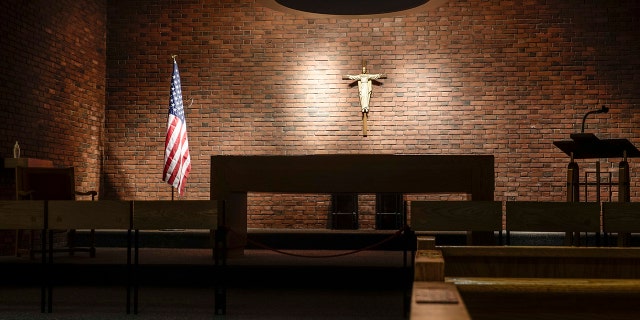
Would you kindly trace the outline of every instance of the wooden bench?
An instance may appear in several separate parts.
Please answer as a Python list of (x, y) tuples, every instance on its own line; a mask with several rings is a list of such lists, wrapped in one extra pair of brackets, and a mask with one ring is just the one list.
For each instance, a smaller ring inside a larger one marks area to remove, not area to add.
[(439, 246), (438, 249), (442, 251), (446, 265), (445, 277), (503, 277), (526, 278), (593, 278), (616, 279), (640, 279), (640, 248), (600, 247), (538, 246)]
[[(54, 258), (50, 231), (56, 229), (109, 229), (128, 230), (127, 243), (127, 267), (128, 271), (126, 309), (129, 314), (132, 303), (135, 314), (138, 309), (138, 294), (139, 236), (139, 230), (180, 229), (207, 229), (213, 236), (217, 226), (219, 201), (209, 200), (159, 201), (111, 201), (107, 200), (93, 201), (58, 200), (30, 200), (26, 201), (0, 201), (0, 229), (21, 230), (42, 230), (42, 271), (41, 312), (52, 312), (53, 286), (57, 276), (53, 269)], [(226, 314), (226, 290), (216, 282), (215, 314)], [(215, 246), (211, 247), (216, 261), (212, 265), (212, 274), (222, 270), (218, 268), (220, 259), (226, 265), (226, 244), (216, 250), (219, 241), (215, 241)], [(132, 243), (134, 248), (132, 264)], [(131, 236), (135, 229), (135, 237)]]
[(507, 201), (505, 205), (507, 244), (511, 244), (511, 232), (517, 231), (530, 232), (564, 232), (566, 237), (565, 240), (565, 245), (580, 245), (579, 232), (592, 232), (599, 236), (600, 230), (600, 204), (593, 202), (589, 203), (583, 202), (546, 202), (524, 201)]
[(417, 238), (417, 251), (415, 252), (414, 265), (414, 281), (444, 281), (444, 259), (440, 250), (437, 250), (435, 244), (435, 237), (427, 236), (429, 237), (422, 236)]
[[(573, 313), (596, 319), (625, 318), (634, 317), (637, 309), (634, 303), (640, 296), (640, 248), (606, 247), (587, 247), (567, 246), (581, 244), (578, 237), (580, 232), (595, 232), (598, 240), (600, 231), (624, 233), (640, 231), (636, 222), (640, 206), (628, 203), (603, 204), (603, 222), (601, 228), (599, 203), (541, 202), (523, 202), (509, 201), (505, 207), (507, 243), (510, 243), (510, 232), (552, 232), (565, 233), (567, 241), (564, 246), (435, 246), (435, 240), (418, 241), (414, 267), (414, 287), (419, 283), (438, 283), (442, 277), (446, 284), (455, 286), (471, 315), (479, 314), (481, 318), (520, 318), (529, 316), (538, 319), (562, 319)], [(457, 203), (413, 202), (411, 208), (411, 222), (416, 231), (473, 230), (474, 218), (482, 216), (464, 213), (474, 209), (456, 208)], [(411, 307), (429, 309), (431, 305), (417, 305), (413, 299)], [(463, 205), (474, 208), (474, 201), (469, 201)]]
[(469, 320), (471, 319), (463, 300), (454, 283), (416, 281), (413, 285), (413, 289), (412, 293), (410, 319), (413, 320), (428, 319), (451, 320)]
[[(43, 253), (46, 246), (46, 236), (45, 201), (36, 200), (30, 201), (0, 201), (0, 230), (36, 230), (41, 232), (41, 249)], [(46, 267), (46, 257), (42, 254), (41, 259), (41, 275), (35, 275), (35, 277), (40, 277), (41, 287), (41, 312), (45, 312), (47, 308), (46, 304), (48, 300), (46, 296), (47, 292), (47, 279), (46, 274), (48, 270)], [(16, 244), (20, 233), (16, 231)]]
[(412, 288), (410, 307), (411, 308), (410, 319), (414, 320), (425, 319), (471, 319), (455, 284), (445, 283), (444, 270), (444, 260), (441, 251), (436, 249), (435, 244), (435, 238), (431, 236), (425, 237), (424, 236), (417, 239), (417, 248), (414, 266), (414, 280)]
[(617, 233), (618, 239), (618, 246), (629, 246), (630, 233), (640, 233), (640, 203), (636, 202), (604, 202), (602, 206), (603, 222), (602, 222), (604, 234), (613, 233)]
[(563, 293), (567, 294), (576, 293), (622, 294), (628, 293), (633, 294), (640, 294), (640, 279), (605, 279), (591, 278), (587, 279), (581, 278), (508, 278), (486, 277), (450, 277), (445, 281), (456, 285), (461, 291), (488, 292), (519, 293)]
[(498, 318), (518, 318), (527, 317), (539, 319), (562, 319), (568, 316), (587, 319), (611, 319), (632, 318), (638, 312), (635, 302), (640, 296), (640, 248), (598, 247), (532, 246), (528, 247), (514, 246), (440, 246), (445, 263), (445, 282), (455, 285), (464, 299), (471, 316)]
[[(134, 314), (138, 314), (139, 268), (140, 253), (139, 246), (139, 230), (151, 230), (174, 229), (209, 230), (211, 234), (213, 243), (218, 223), (218, 202), (214, 200), (194, 200), (192, 201), (133, 201), (133, 211), (132, 228), (135, 232), (134, 239), (134, 259), (133, 304)], [(214, 304), (215, 314), (226, 314), (226, 292), (223, 286), (216, 282), (216, 294)], [(218, 265), (218, 258), (212, 266), (212, 274), (219, 272)], [(212, 255), (220, 254), (214, 250), (215, 244), (212, 243)]]
[[(430, 310), (443, 319), (455, 318), (459, 311), (454, 308), (445, 308), (435, 303), (418, 303), (415, 288), (422, 288), (418, 295), (430, 294), (426, 290), (434, 287), (433, 283), (444, 283), (454, 287), (462, 304), (458, 308), (464, 307), (469, 315), (484, 318), (517, 318), (531, 316), (537, 319), (561, 319), (571, 313), (584, 314), (584, 318), (598, 319), (631, 317), (637, 309), (633, 302), (640, 298), (640, 248), (616, 247), (527, 246), (435, 246), (435, 237), (419, 237), (417, 242), (411, 310), (411, 319), (423, 319), (434, 316)], [(608, 306), (615, 306), (616, 311), (610, 311)], [(493, 314), (498, 311), (501, 315)]]
[[(53, 232), (49, 230), (76, 229), (87, 229), (91, 230), (110, 229), (128, 230), (127, 243), (127, 264), (129, 272), (131, 272), (131, 253), (132, 201), (126, 201), (111, 200), (89, 201), (59, 200), (51, 200), (47, 202), (48, 210), (49, 248), (47, 249), (49, 264), (53, 265), (54, 261), (53, 252)], [(52, 312), (53, 281), (57, 275), (51, 274), (47, 285), (48, 289), (48, 312)], [(126, 313), (130, 314), (131, 287), (130, 278), (127, 283)]]
[[(501, 239), (502, 229), (502, 203), (498, 201), (411, 201), (410, 205), (411, 211), (411, 228), (415, 231), (429, 231), (433, 232), (444, 231), (463, 231), (467, 232), (467, 244), (471, 244), (476, 242), (472, 237), (474, 231), (477, 234), (482, 234), (498, 232)], [(496, 243), (495, 239), (491, 239), (492, 244)]]
[[(495, 231), (499, 234), (499, 244), (502, 240), (502, 203), (497, 201), (412, 201), (410, 205), (411, 215), (411, 227), (414, 231), (423, 232), (437, 232), (460, 231), (467, 232), (467, 244), (482, 243), (487, 242), (495, 244)], [(414, 257), (414, 279), (410, 305), (410, 319), (414, 320), (425, 319), (471, 319), (462, 298), (454, 284), (444, 282), (445, 264), (441, 251), (435, 248), (435, 237), (419, 237), (417, 241), (417, 250)], [(480, 239), (476, 239), (480, 235), (489, 235)]]

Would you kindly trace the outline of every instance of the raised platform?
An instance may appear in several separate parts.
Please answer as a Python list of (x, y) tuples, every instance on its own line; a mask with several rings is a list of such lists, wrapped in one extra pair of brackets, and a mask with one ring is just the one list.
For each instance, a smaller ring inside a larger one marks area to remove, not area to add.
[[(246, 249), (265, 249), (261, 245), (277, 249), (306, 250), (357, 250), (365, 248), (372, 250), (404, 250), (404, 242), (399, 238), (393, 236), (398, 232), (394, 230), (341, 230), (319, 229), (249, 229), (247, 235), (248, 241)], [(141, 247), (190, 248), (205, 248), (210, 247), (210, 236), (207, 231), (193, 230), (158, 230), (156, 231), (140, 231)], [(511, 245), (564, 245), (564, 233), (511, 232)], [(126, 247), (126, 230), (98, 230), (96, 234), (96, 246), (101, 247)], [(418, 232), (417, 235), (436, 235), (436, 245), (466, 245), (466, 232)], [(599, 240), (601, 246), (614, 246), (617, 238), (613, 235)], [(594, 234), (589, 233), (583, 240), (584, 246), (596, 246), (597, 242)], [(88, 242), (88, 231), (78, 230), (78, 241), (82, 244)], [(640, 234), (633, 234), (631, 246), (640, 246)]]

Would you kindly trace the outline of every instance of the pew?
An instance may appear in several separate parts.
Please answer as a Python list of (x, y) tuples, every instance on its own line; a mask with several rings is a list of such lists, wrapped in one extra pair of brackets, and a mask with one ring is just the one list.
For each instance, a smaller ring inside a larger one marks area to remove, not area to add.
[(456, 285), (473, 319), (506, 319), (521, 318), (542, 319), (626, 319), (635, 317), (637, 310), (635, 302), (640, 296), (640, 248), (547, 246), (440, 246), (445, 264), (445, 282)]
[(410, 319), (414, 320), (427, 319), (449, 319), (464, 320), (471, 319), (463, 300), (455, 284), (445, 282), (444, 260), (441, 251), (435, 248), (435, 237), (429, 236), (417, 237), (417, 250), (415, 255), (414, 270), (414, 281), (412, 287), (410, 310)]
[(485, 292), (522, 293), (561, 293), (565, 294), (580, 293), (596, 293), (608, 295), (613, 294), (640, 294), (640, 279), (603, 279), (591, 278), (587, 279), (573, 278), (509, 278), (487, 277), (452, 277), (447, 279), (447, 282), (454, 284), (463, 291)]
[(640, 279), (640, 248), (624, 247), (587, 247), (553, 246), (439, 246), (437, 249), (441, 250), (446, 264), (446, 277), (498, 277), (529, 278), (591, 278), (614, 279)]
[(428, 319), (451, 320), (470, 320), (471, 318), (459, 293), (455, 285), (451, 283), (432, 281), (416, 281), (413, 285), (410, 318), (412, 320)]
[[(46, 238), (45, 201), (37, 200), (31, 201), (0, 201), (0, 230), (39, 230), (41, 233), (41, 250), (44, 252), (46, 245)], [(41, 257), (41, 273), (36, 277), (40, 277), (41, 289), (41, 312), (45, 313), (47, 300), (46, 296), (47, 292), (46, 277), (48, 270), (46, 267), (46, 256), (43, 254)], [(16, 231), (16, 238), (20, 234)]]
[(578, 318), (585, 319), (626, 319), (634, 317), (637, 309), (635, 302), (640, 296), (640, 248), (599, 247), (531, 246), (434, 246), (435, 242), (432, 237), (422, 237), (418, 239), (411, 307), (411, 319), (511, 319), (515, 318), (552, 319)]
[[(506, 201), (505, 206), (507, 245), (511, 244), (511, 233), (516, 231), (527, 232), (565, 232), (565, 245), (580, 245), (579, 232), (592, 232), (596, 234), (596, 238), (598, 239), (601, 227), (600, 222), (600, 204), (595, 202), (546, 202), (524, 201)], [(599, 244), (597, 239), (595, 243)]]
[[(437, 232), (442, 231), (463, 231), (467, 232), (467, 244), (475, 243), (472, 237), (474, 231), (482, 232), (481, 234), (498, 232), (499, 236), (499, 242), (501, 242), (502, 228), (502, 203), (498, 201), (411, 201), (410, 205), (411, 213), (411, 228), (415, 231)], [(489, 242), (496, 243), (495, 239), (491, 239)]]
[[(138, 314), (139, 290), (140, 263), (139, 236), (140, 230), (185, 229), (198, 230), (209, 230), (213, 241), (218, 224), (218, 202), (214, 200), (168, 201), (133, 201), (133, 210), (132, 227), (134, 234), (133, 310), (134, 314)], [(215, 314), (226, 314), (226, 293), (223, 286), (216, 282), (216, 293), (214, 305)], [(216, 258), (211, 270), (212, 276), (221, 271), (218, 268), (218, 259)], [(214, 248), (218, 245), (212, 244), (212, 254), (214, 257), (220, 253)], [(218, 279), (222, 276), (218, 274)]]
[[(445, 263), (441, 251), (437, 250), (435, 237), (418, 237), (416, 246), (417, 250), (414, 256), (414, 279), (411, 296), (410, 309), (410, 319), (414, 320), (427, 319), (458, 319), (462, 320), (471, 319), (463, 300), (455, 285), (444, 281)], [(478, 243), (477, 239), (473, 238), (474, 232), (481, 231), (475, 234), (499, 234), (498, 243), (502, 243), (502, 203), (497, 201), (412, 201), (410, 205), (411, 215), (411, 227), (414, 231), (423, 232), (437, 232), (460, 231), (467, 232), (467, 244)], [(484, 239), (481, 241), (495, 243), (495, 239)]]
[[(114, 201), (106, 200), (94, 201), (52, 200), (47, 201), (33, 200), (29, 201), (0, 201), (0, 229), (17, 230), (42, 230), (42, 258), (40, 279), (42, 284), (41, 289), (41, 312), (53, 312), (53, 285), (65, 281), (60, 279), (54, 267), (54, 254), (51, 229), (108, 229), (127, 230), (127, 290), (126, 309), (129, 314), (132, 303), (135, 314), (138, 308), (139, 247), (139, 230), (178, 229), (206, 229), (213, 235), (217, 227), (218, 202), (209, 200), (159, 201)], [(212, 249), (215, 260), (212, 272), (223, 271), (217, 267), (222, 260), (222, 266), (226, 265), (226, 244), (223, 236), (216, 236), (215, 245)], [(226, 292), (225, 287), (216, 282), (215, 314), (224, 314), (226, 310)], [(132, 246), (134, 246), (133, 259), (132, 263)], [(222, 248), (219, 248), (219, 241), (222, 241)]]
[(636, 233), (640, 232), (640, 203), (636, 202), (606, 202), (602, 204), (603, 222), (602, 221), (604, 235), (611, 233), (617, 233), (618, 239), (618, 246), (629, 246), (629, 235), (632, 233)]
[[(635, 317), (637, 307), (634, 303), (640, 296), (640, 248), (620, 247), (579, 247), (580, 243), (569, 236), (564, 246), (480, 246), (476, 245), (454, 246), (435, 246), (435, 240), (418, 239), (414, 268), (414, 288), (423, 281), (439, 283), (442, 277), (444, 283), (455, 287), (470, 316), (476, 319), (507, 319), (520, 318), (543, 319), (564, 319), (572, 317), (584, 319), (625, 319)], [(639, 231), (634, 224), (636, 208), (631, 204), (603, 204), (602, 227), (600, 221), (600, 203), (524, 202), (508, 201), (505, 207), (507, 241), (510, 245), (510, 232), (556, 232), (571, 235), (581, 232), (635, 232)], [(419, 230), (457, 230), (473, 225), (474, 221), (450, 221), (428, 217), (435, 212), (456, 212), (455, 205), (426, 202), (419, 203), (420, 209), (415, 211), (413, 201), (411, 207), (412, 228)], [(451, 215), (449, 220), (462, 219), (474, 220), (474, 215)], [(429, 308), (431, 304), (416, 304), (414, 291), (411, 308)], [(416, 315), (412, 309), (412, 319), (423, 319), (425, 315)], [(474, 201), (469, 201), (468, 206), (474, 206)], [(445, 211), (440, 206), (449, 207)]]
[[(54, 261), (53, 238), (53, 232), (50, 230), (65, 229), (87, 229), (91, 230), (112, 229), (128, 230), (127, 243), (127, 265), (130, 273), (131, 259), (131, 253), (132, 201), (126, 201), (110, 200), (88, 201), (60, 200), (50, 200), (48, 203), (48, 218), (49, 248), (47, 249), (49, 265), (53, 266)], [(48, 312), (52, 312), (53, 282), (57, 279), (56, 274), (51, 273), (47, 284), (48, 296)], [(130, 299), (131, 285), (128, 278), (127, 285), (126, 314), (130, 314)]]

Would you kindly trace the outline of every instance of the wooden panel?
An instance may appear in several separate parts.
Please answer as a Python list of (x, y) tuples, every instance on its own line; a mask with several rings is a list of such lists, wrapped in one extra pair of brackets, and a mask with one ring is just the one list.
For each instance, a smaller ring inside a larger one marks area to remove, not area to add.
[(504, 278), (482, 277), (454, 277), (446, 279), (447, 282), (455, 284), (461, 292), (471, 291), (480, 292), (494, 292), (523, 293), (562, 293), (567, 294), (586, 293), (625, 294), (632, 293), (636, 294), (640, 293), (640, 279), (586, 279), (582, 278), (578, 279), (574, 278)]
[(50, 229), (129, 229), (131, 225), (130, 219), (131, 213), (131, 201), (113, 201), (109, 200), (89, 201), (73, 201), (75, 200), (63, 201), (59, 200), (57, 201), (49, 201), (48, 207), (49, 211), (49, 220), (48, 224)]
[(5, 229), (44, 229), (44, 201), (12, 201), (0, 201), (0, 230)]
[(217, 211), (218, 205), (217, 201), (211, 200), (178, 200), (176, 201), (134, 201), (133, 229), (153, 230), (158, 229), (215, 229), (217, 226)]
[(556, 232), (600, 232), (600, 203), (572, 202), (550, 202), (508, 201), (506, 204), (506, 231)]
[[(455, 285), (451, 283), (439, 282), (426, 282), (418, 281), (413, 283), (410, 319), (413, 320), (430, 319), (447, 320), (470, 320), (471, 318), (463, 301)], [(434, 296), (434, 302), (419, 302), (421, 296)], [(442, 299), (437, 298), (441, 295)]]
[(461, 257), (466, 256), (489, 257), (495, 258), (500, 257), (540, 257), (544, 258), (575, 257), (583, 257), (593, 259), (620, 258), (623, 259), (636, 259), (640, 260), (640, 248), (599, 247), (573, 247), (551, 246), (438, 246), (437, 248), (443, 251), (444, 257)]
[(502, 204), (498, 201), (413, 201), (410, 203), (411, 213), (411, 227), (417, 231), (497, 231), (502, 229)]
[(603, 232), (628, 233), (640, 232), (640, 203), (634, 202), (605, 202), (603, 205)]
[(251, 191), (258, 192), (332, 193), (341, 192), (366, 193), (388, 192), (407, 193), (471, 193), (474, 200), (493, 200), (494, 190), (494, 157), (490, 155), (376, 155), (370, 154), (346, 155), (273, 156), (212, 156), (211, 161), (211, 199), (223, 199), (226, 193)]
[(435, 237), (431, 236), (418, 236), (417, 239), (417, 250), (435, 250), (436, 248), (436, 242)]
[(441, 251), (437, 250), (418, 250), (416, 253), (414, 267), (414, 281), (444, 281), (444, 260)]
[(617, 278), (640, 279), (640, 248), (602, 247), (525, 246), (440, 246), (445, 262), (445, 277), (549, 277), (562, 278)]
[(53, 167), (53, 161), (49, 160), (32, 158), (4, 158), (4, 168), (31, 167)]

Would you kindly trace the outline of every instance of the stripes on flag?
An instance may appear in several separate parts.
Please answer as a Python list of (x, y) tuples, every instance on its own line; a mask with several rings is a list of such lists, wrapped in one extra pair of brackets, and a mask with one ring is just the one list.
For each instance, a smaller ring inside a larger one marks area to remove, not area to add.
[(174, 58), (168, 121), (165, 144), (165, 154), (163, 176), (163, 180), (178, 190), (179, 195), (183, 194), (186, 184), (187, 178), (191, 169), (191, 164), (187, 134), (187, 128), (184, 110), (181, 87), (181, 82), (177, 63)]

